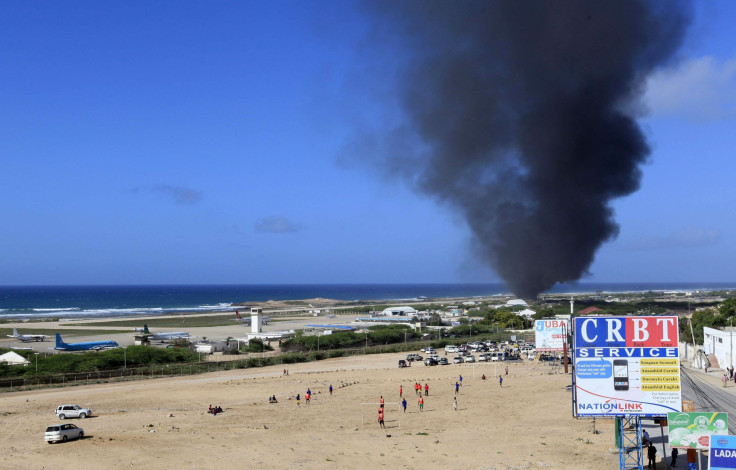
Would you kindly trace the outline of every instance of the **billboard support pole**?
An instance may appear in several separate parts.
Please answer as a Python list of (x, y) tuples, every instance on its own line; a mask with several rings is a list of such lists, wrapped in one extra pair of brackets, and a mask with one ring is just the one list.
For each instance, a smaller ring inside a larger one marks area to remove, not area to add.
[[(571, 316), (571, 321), (569, 322), (571, 346), (571, 354), (573, 357), (573, 364), (571, 378), (572, 405), (572, 414), (573, 418), (577, 418), (577, 395), (576, 384), (575, 361), (575, 352), (574, 354), (575, 346), (573, 343), (574, 338), (574, 323)], [(566, 335), (566, 341), (568, 338)]]
[(666, 470), (670, 469), (669, 463), (667, 462), (666, 455), (665, 443), (664, 434), (664, 428), (663, 423), (660, 419), (660, 429), (662, 440), (662, 460), (665, 464), (665, 466)]
[(564, 337), (563, 344), (563, 351), (564, 371), (566, 375), (569, 371), (568, 370), (568, 363), (567, 346), (568, 338), (567, 333), (567, 329), (563, 323), (562, 328)]

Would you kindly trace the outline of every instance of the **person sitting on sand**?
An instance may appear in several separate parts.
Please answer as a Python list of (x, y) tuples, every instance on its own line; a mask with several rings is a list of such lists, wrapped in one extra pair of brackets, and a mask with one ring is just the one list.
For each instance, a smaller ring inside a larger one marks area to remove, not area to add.
[(486, 377), (484, 373), (482, 376), (482, 380), (486, 380)]

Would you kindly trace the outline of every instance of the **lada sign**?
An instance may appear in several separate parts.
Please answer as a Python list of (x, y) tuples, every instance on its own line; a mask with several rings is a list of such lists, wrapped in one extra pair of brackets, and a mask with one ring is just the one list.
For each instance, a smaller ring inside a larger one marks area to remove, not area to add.
[(574, 343), (576, 416), (665, 416), (668, 412), (681, 411), (680, 373), (678, 347), (678, 318), (673, 316), (633, 316), (629, 317), (579, 317), (574, 319)]

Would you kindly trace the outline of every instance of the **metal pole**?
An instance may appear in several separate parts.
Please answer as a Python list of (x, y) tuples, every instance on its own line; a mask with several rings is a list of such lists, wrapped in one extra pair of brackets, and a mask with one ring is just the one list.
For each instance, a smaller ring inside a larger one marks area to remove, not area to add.
[(35, 371), (37, 374), (38, 370), (38, 357), (39, 353), (34, 353), (36, 357), (36, 364)]
[(127, 369), (127, 347), (124, 347), (124, 369)]
[(666, 451), (665, 447), (665, 443), (663, 425), (661, 421), (660, 422), (660, 428), (662, 440), (662, 460), (665, 464), (665, 468), (668, 469), (670, 468), (668, 461), (667, 463), (666, 455), (665, 451)]
[(562, 327), (563, 331), (564, 338), (563, 339), (563, 351), (564, 371), (566, 375), (568, 372), (568, 365), (567, 344), (567, 332), (566, 325), (563, 323)]

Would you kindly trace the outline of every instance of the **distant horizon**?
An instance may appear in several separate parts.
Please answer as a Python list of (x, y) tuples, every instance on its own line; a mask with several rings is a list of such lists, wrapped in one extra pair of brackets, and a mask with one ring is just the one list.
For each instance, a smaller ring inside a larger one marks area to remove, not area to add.
[[(142, 287), (149, 286), (154, 287), (177, 286), (185, 287), (190, 286), (320, 286), (357, 286), (374, 285), (378, 286), (415, 285), (482, 285), (505, 286), (504, 281), (494, 281), (482, 282), (478, 281), (462, 282), (411, 281), (411, 282), (290, 282), (275, 283), (273, 282), (257, 283), (240, 282), (224, 283), (213, 282), (191, 283), (107, 283), (43, 284), (0, 284), (0, 288), (13, 287)], [(726, 281), (648, 281), (630, 280), (628, 281), (579, 281), (558, 283), (552, 289), (559, 286), (592, 285), (604, 285), (633, 284), (650, 285), (667, 284), (671, 285), (686, 284), (733, 284), (736, 288), (736, 280)]]

